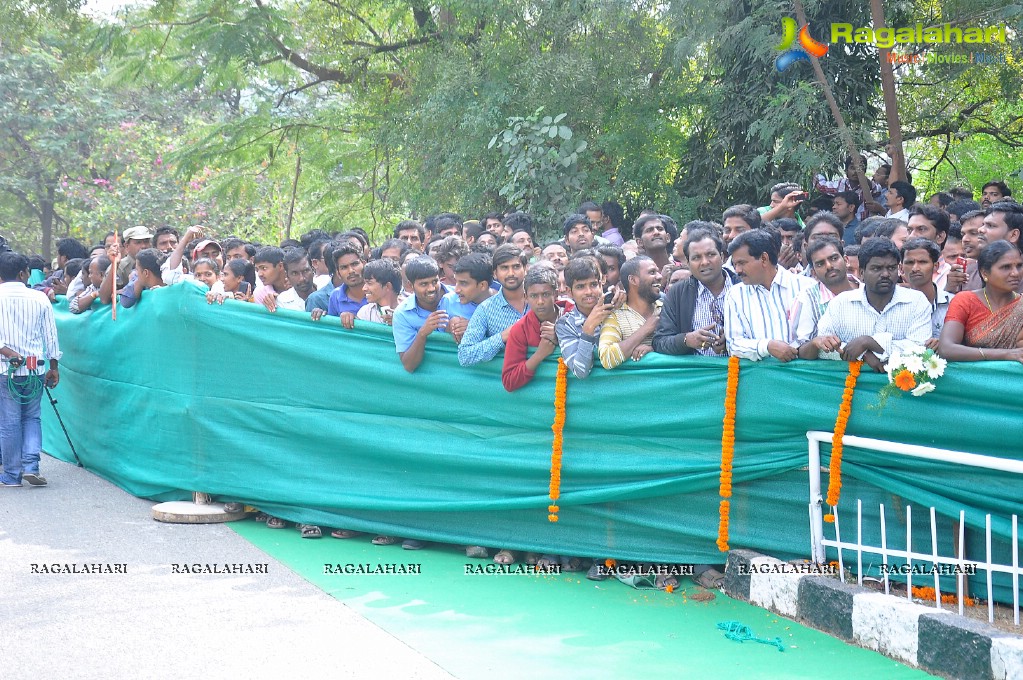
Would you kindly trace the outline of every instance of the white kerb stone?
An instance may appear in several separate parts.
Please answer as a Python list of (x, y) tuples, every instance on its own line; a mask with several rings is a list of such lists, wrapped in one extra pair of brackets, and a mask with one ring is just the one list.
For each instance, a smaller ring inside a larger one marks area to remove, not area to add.
[(994, 680), (1017, 680), (1023, 677), (1023, 637), (993, 637), (991, 651), (991, 664)]
[(852, 617), (853, 639), (863, 646), (917, 666), (919, 618), (922, 614), (938, 614), (943, 613), (931, 607), (909, 602), (904, 599), (881, 593), (862, 593), (854, 596)]
[[(802, 574), (797, 573), (792, 565), (772, 557), (758, 557), (751, 560), (750, 602), (754, 604), (767, 608), (789, 617), (796, 617), (798, 608), (798, 584)], [(787, 570), (776, 574), (776, 570)]]

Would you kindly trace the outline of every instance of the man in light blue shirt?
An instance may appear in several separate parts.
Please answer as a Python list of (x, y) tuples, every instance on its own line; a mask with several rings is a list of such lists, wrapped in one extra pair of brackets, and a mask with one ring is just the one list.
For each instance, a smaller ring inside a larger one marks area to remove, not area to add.
[(493, 256), (493, 274), (502, 287), (501, 291), (479, 304), (468, 324), (458, 348), (459, 362), (463, 367), (491, 360), (504, 349), (510, 327), (525, 315), (529, 308), (523, 289), (523, 283), (529, 256), (514, 244), (504, 244), (496, 249)]
[(415, 371), (422, 361), (425, 350), (426, 340), (431, 333), (446, 330), (449, 314), (440, 306), (443, 289), (439, 282), (439, 267), (433, 259), (424, 255), (409, 258), (405, 264), (405, 275), (412, 285), (414, 293), (401, 303), (394, 312), (392, 324), (396, 350), (405, 369), (410, 373)]
[(450, 316), (448, 330), (452, 335), (456, 343), (460, 343), (470, 320), (480, 304), (498, 292), (491, 288), (493, 277), (492, 257), (485, 253), (471, 253), (460, 257), (453, 268), (455, 284), (454, 289), (443, 297), (442, 305)]

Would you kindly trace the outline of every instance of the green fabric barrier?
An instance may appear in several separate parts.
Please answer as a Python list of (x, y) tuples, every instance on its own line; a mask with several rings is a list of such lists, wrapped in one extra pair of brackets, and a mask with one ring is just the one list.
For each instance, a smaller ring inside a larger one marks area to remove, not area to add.
[[(458, 366), (455, 345), (447, 335), (432, 335), (420, 370), (408, 375), (396, 357), (389, 327), (358, 322), (354, 330), (343, 330), (335, 316), (313, 322), (308, 315), (231, 301), (209, 306), (196, 286), (181, 285), (147, 292), (138, 305), (111, 318), (109, 306), (72, 316), (63, 302), (55, 310), (64, 357), (56, 397), (84, 466), (137, 496), (160, 500), (188, 498), (192, 490), (248, 502), (289, 520), (450, 542), (593, 556), (677, 562), (717, 562), (718, 482), (727, 360), (651, 355), (610, 372), (598, 368), (584, 381), (569, 377), (560, 522), (546, 521), (555, 361), (545, 361), (533, 382), (513, 394), (501, 388), (499, 359), (470, 369)], [(845, 362), (743, 362), (739, 384), (730, 544), (785, 557), (808, 555), (807, 430), (832, 430), (844, 386)], [(885, 376), (864, 372), (857, 388), (848, 434), (1018, 459), (1023, 457), (1016, 432), (1023, 394), (1019, 363), (951, 364), (936, 391), (921, 398), (894, 396), (884, 409), (873, 408)], [(841, 509), (847, 521), (855, 516), (855, 497), (876, 516), (879, 501), (891, 506), (893, 493), (923, 516), (929, 504), (948, 517), (966, 507), (968, 526), (981, 529), (988, 512), (1004, 552), (1010, 513), (1020, 513), (1020, 480), (1014, 476), (847, 448)], [(72, 456), (51, 410), (45, 410), (44, 448), (65, 461)], [(897, 546), (905, 533), (889, 528), (889, 539)]]

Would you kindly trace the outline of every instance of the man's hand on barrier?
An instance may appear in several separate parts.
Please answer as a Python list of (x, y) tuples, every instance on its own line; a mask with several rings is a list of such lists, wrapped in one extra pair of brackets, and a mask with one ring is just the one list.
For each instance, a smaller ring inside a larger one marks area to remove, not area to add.
[(354, 329), (354, 322), (356, 319), (356, 315), (351, 312), (343, 312), (340, 316), (341, 324), (343, 328), (350, 330)]
[(276, 299), (277, 301), (277, 293), (273, 292), (268, 292), (263, 300), (263, 304), (270, 313), (276, 312), (277, 306)]
[(863, 355), (863, 361), (876, 372), (879, 373), (884, 372), (884, 364), (877, 356), (874, 352), (868, 350)]
[(315, 321), (319, 321), (326, 313), (322, 308), (314, 308), (311, 312), (311, 319)]
[(797, 358), (797, 350), (787, 343), (777, 340), (771, 340), (768, 344), (768, 353), (780, 361), (787, 362)]
[[(860, 359), (864, 352), (869, 350), (875, 354), (883, 354), (884, 350), (877, 342), (874, 338), (868, 335), (865, 335), (854, 338), (848, 342), (842, 352), (842, 359), (846, 361), (855, 361)], [(865, 357), (863, 361), (868, 361)]]

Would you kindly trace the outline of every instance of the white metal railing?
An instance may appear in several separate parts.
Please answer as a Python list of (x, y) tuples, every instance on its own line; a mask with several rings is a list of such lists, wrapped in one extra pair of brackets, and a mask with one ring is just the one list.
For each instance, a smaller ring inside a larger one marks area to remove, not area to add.
[[(858, 584), (863, 585), (863, 553), (878, 555), (882, 558), (882, 571), (885, 594), (889, 593), (890, 557), (904, 559), (908, 600), (912, 598), (913, 559), (932, 564), (936, 608), (941, 608), (941, 593), (939, 581), (943, 565), (945, 570), (955, 572), (957, 584), (959, 614), (963, 613), (966, 575), (982, 568), (986, 573), (988, 616), (989, 622), (994, 622), (993, 576), (995, 572), (1011, 574), (1012, 581), (1014, 624), (1020, 626), (1020, 581), (1023, 571), (1020, 566), (1018, 516), (1012, 514), (1012, 566), (992, 562), (991, 514), (986, 514), (986, 560), (965, 560), (965, 512), (960, 510), (958, 521), (958, 556), (948, 557), (939, 554), (935, 507), (930, 507), (931, 553), (915, 552), (912, 548), (912, 506), (906, 505), (906, 549), (888, 548), (885, 505), (879, 504), (881, 546), (864, 545), (862, 535), (862, 501), (857, 500), (856, 542), (842, 542), (838, 508), (833, 508), (835, 532), (835, 540), (825, 539), (821, 489), (820, 442), (832, 443), (833, 432), (809, 431), (807, 435), (809, 446), (809, 470), (811, 555), (816, 563), (823, 564), (826, 559), (826, 547), (837, 548), (840, 577), (845, 582), (843, 549), (856, 552)], [(852, 447), (1019, 474), (1023, 475), (1023, 461), (845, 435), (842, 447)]]

